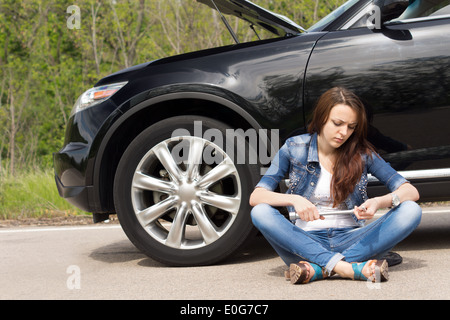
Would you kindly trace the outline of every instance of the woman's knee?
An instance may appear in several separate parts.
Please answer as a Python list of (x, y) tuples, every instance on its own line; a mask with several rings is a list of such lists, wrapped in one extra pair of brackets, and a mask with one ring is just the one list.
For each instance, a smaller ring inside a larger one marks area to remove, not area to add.
[(410, 215), (413, 216), (420, 218), (422, 214), (422, 210), (421, 208), (416, 202), (412, 201), (406, 201), (402, 203), (403, 208), (404, 207), (406, 207), (405, 210), (407, 213), (408, 211)]
[(404, 201), (406, 202), (402, 202), (398, 209), (401, 213), (403, 217), (402, 218), (403, 220), (408, 221), (412, 224), (418, 226), (421, 220), (422, 214), (422, 210), (421, 208), (416, 202), (412, 201)]
[(272, 208), (270, 205), (263, 203), (255, 206), (251, 211), (251, 217), (253, 221), (258, 220), (265, 217), (269, 213)]
[(261, 231), (262, 228), (269, 227), (270, 229), (270, 225), (274, 222), (274, 213), (276, 213), (276, 208), (275, 210), (272, 206), (262, 203), (264, 204), (259, 204), (254, 207), (251, 211), (251, 218), (254, 225)]

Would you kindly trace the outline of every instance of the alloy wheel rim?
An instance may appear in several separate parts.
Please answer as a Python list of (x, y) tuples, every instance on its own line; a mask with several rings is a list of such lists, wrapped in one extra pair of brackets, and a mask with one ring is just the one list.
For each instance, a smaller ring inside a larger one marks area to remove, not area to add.
[(218, 146), (212, 142), (199, 137), (184, 136), (170, 138), (157, 144), (146, 153), (136, 168), (133, 176), (131, 190), (132, 205), (138, 221), (145, 231), (153, 238), (168, 247), (179, 249), (194, 249), (206, 246), (216, 241), (226, 233), (233, 224), (238, 214), (241, 202), (241, 184), (237, 169), (230, 157)]

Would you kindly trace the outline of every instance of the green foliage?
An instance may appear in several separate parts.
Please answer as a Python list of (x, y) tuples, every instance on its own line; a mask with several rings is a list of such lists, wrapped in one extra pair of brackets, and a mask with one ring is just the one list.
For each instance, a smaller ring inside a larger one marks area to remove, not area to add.
[[(63, 146), (64, 132), (72, 106), (80, 94), (95, 84), (100, 78), (126, 67), (168, 56), (196, 50), (232, 44), (232, 40), (219, 17), (212, 9), (193, 0), (79, 0), (75, 2), (71, 0), (0, 0), (0, 128), (0, 176), (6, 171), (13, 176), (17, 172), (52, 167), (52, 154)], [(287, 16), (306, 28), (341, 4), (343, 0), (320, 1), (316, 0), (253, 0), (256, 4)], [(246, 23), (234, 17), (227, 17), (242, 42), (257, 40), (256, 36)], [(75, 3), (80, 9), (80, 29), (70, 29), (66, 23), (73, 13), (67, 13), (67, 8)], [(266, 32), (259, 31), (263, 38), (271, 36)]]

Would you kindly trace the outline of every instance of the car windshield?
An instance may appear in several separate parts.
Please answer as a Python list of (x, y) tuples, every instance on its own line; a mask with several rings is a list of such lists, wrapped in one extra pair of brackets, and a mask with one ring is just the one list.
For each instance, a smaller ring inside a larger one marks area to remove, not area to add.
[(355, 4), (361, 0), (350, 0), (341, 5), (340, 7), (333, 11), (315, 24), (308, 29), (307, 28), (307, 32), (311, 32), (318, 31), (322, 30), (323, 27), (327, 25), (332, 21), (334, 20), (342, 14), (349, 8), (353, 6)]

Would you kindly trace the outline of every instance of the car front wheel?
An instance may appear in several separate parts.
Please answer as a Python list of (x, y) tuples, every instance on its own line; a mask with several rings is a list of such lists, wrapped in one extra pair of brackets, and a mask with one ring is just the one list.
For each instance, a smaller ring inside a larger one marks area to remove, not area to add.
[[(171, 265), (183, 266), (212, 264), (226, 258), (242, 245), (254, 232), (250, 217), (249, 195), (253, 188), (257, 174), (257, 165), (245, 164), (238, 164), (223, 150), (228, 150), (222, 145), (227, 139), (217, 139), (218, 135), (226, 136), (226, 130), (230, 128), (223, 123), (209, 118), (188, 116), (167, 119), (149, 127), (134, 139), (121, 158), (115, 177), (114, 188), (114, 200), (119, 220), (129, 239), (143, 252), (156, 260)], [(208, 130), (213, 133), (217, 141), (212, 142)], [(201, 124), (201, 135), (198, 128)]]

